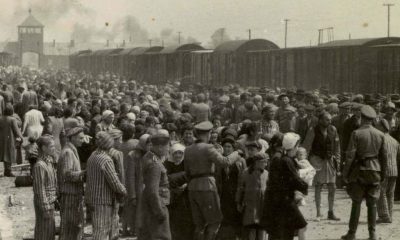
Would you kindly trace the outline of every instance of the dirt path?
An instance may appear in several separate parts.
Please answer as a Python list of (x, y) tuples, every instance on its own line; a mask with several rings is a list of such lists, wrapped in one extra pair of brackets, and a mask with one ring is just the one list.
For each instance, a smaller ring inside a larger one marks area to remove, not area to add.
[[(14, 178), (8, 178), (0, 177), (0, 228), (1, 236), (0, 240), (27, 239), (33, 239), (34, 225), (33, 193), (31, 187), (23, 188), (14, 188)], [(307, 239), (312, 240), (332, 240), (340, 239), (340, 236), (346, 233), (350, 213), (351, 201), (344, 191), (338, 189), (336, 201), (336, 215), (342, 219), (338, 222), (325, 220), (318, 222), (315, 221), (315, 215), (316, 215), (313, 198), (313, 190), (311, 189), (307, 201), (307, 206), (303, 207), (302, 210), (309, 224), (307, 234)], [(392, 224), (378, 225), (377, 232), (380, 238), (384, 240), (396, 240), (400, 239), (400, 209), (400, 203), (396, 203), (394, 207), (394, 220)], [(363, 203), (361, 217), (356, 239), (368, 239), (368, 234), (366, 219), (366, 207)], [(322, 207), (324, 215), (327, 216), (327, 193), (325, 189), (322, 198)], [(14, 205), (9, 207), (8, 200), (9, 196), (14, 196)]]

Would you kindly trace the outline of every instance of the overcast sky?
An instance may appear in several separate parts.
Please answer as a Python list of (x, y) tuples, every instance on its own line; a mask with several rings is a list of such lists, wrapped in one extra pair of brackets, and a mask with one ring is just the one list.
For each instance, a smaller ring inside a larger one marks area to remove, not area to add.
[[(147, 38), (159, 38), (161, 30), (170, 29), (170, 35), (175, 36), (179, 30), (184, 38), (189, 36), (204, 44), (210, 41), (210, 37), (215, 30), (222, 27), (226, 28), (226, 32), (233, 38), (247, 39), (248, 35), (247, 29), (252, 29), (252, 38), (263, 38), (271, 40), (282, 47), (284, 43), (284, 18), (290, 19), (288, 27), (288, 46), (308, 46), (311, 40), (314, 45), (319, 37), (317, 29), (327, 27), (334, 27), (334, 39), (347, 39), (351, 33), (352, 38), (382, 37), (387, 35), (387, 9), (381, 5), (387, 1), (369, 0), (224, 0), (0, 0), (0, 41), (13, 41), (17, 38), (16, 26), (26, 18), (30, 7), (34, 16), (45, 25), (45, 40), (63, 42), (69, 41), (77, 26), (81, 28), (101, 32), (110, 33), (123, 18), (129, 15), (134, 16), (136, 27), (141, 29), (140, 35), (148, 34)], [(392, 8), (392, 17), (391, 36), (400, 36), (400, 3)], [(92, 41), (103, 42), (109, 35), (98, 33)], [(122, 41), (125, 36), (112, 33), (116, 41)]]

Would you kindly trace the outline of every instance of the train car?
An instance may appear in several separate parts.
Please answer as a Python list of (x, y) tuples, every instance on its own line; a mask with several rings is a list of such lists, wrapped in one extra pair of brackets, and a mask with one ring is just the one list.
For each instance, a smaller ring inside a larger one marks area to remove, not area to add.
[(112, 67), (112, 57), (109, 57), (113, 54), (122, 51), (122, 48), (117, 48), (113, 49), (104, 49), (95, 51), (89, 56), (89, 60), (91, 64), (91, 68), (90, 68), (92, 73), (97, 74), (104, 72), (110, 71)]
[(122, 50), (122, 51), (115, 53), (110, 56), (112, 59), (112, 63), (113, 63), (111, 72), (118, 74), (122, 76), (126, 76), (127, 75), (127, 71), (129, 67), (129, 54), (133, 51), (139, 47), (134, 47), (136, 48), (127, 48)]
[(372, 47), (376, 51), (377, 57), (377, 63), (375, 73), (376, 71), (376, 75), (374, 78), (378, 80), (372, 83), (373, 88), (376, 89), (376, 92), (385, 93), (400, 93), (400, 44), (396, 43), (392, 43), (394, 44), (378, 45)]
[(277, 45), (270, 41), (263, 39), (255, 39), (251, 40), (242, 40), (228, 41), (221, 44), (214, 50), (212, 63), (214, 68), (213, 75), (213, 85), (221, 86), (229, 84), (239, 84), (245, 86), (248, 84), (247, 81), (249, 72), (248, 71), (248, 63), (246, 53), (250, 51), (280, 49)]
[[(127, 63), (130, 67), (131, 68), (127, 71), (129, 72), (129, 77), (136, 80), (137, 81), (143, 82), (145, 77), (147, 74), (148, 69), (146, 61), (147, 58), (145, 57), (149, 54), (155, 54), (160, 52), (163, 48), (164, 47), (158, 46), (153, 46), (151, 47), (143, 47), (136, 49), (130, 53), (129, 58)], [(148, 73), (151, 74), (156, 74), (154, 73)]]
[[(381, 76), (379, 66), (383, 64), (378, 62), (379, 50), (384, 46), (396, 44), (400, 41), (400, 38), (378, 38), (374, 39), (360, 39), (335, 41), (327, 43), (314, 47), (305, 47), (266, 51), (253, 51), (247, 53), (247, 60), (249, 64), (249, 85), (274, 87), (299, 88), (307, 90), (315, 89), (323, 86), (328, 88), (333, 92), (341, 92), (345, 91), (358, 92), (366, 92), (385, 91), (379, 76)], [(381, 50), (381, 58), (386, 58), (385, 51)]]
[[(154, 84), (159, 84), (169, 82), (177, 81), (181, 81), (185, 79), (190, 77), (191, 69), (191, 65), (190, 52), (198, 50), (204, 50), (204, 48), (197, 44), (183, 44), (185, 45), (167, 47), (162, 50), (157, 54), (151, 54), (148, 58), (147, 69), (145, 77), (145, 81)], [(152, 75), (148, 75), (149, 72)]]
[(212, 84), (213, 77), (213, 73), (212, 58), (214, 50), (200, 50), (198, 51), (193, 51), (190, 53), (191, 65), (191, 73), (189, 78), (186, 78), (184, 84), (201, 84), (207, 86)]
[(71, 55), (69, 59), (70, 61), (70, 69), (72, 69), (78, 72), (80, 72), (84, 71), (89, 72), (91, 71), (90, 66), (91, 63), (90, 62), (87, 56), (91, 54), (93, 52), (90, 50), (82, 50), (84, 51), (80, 51)]

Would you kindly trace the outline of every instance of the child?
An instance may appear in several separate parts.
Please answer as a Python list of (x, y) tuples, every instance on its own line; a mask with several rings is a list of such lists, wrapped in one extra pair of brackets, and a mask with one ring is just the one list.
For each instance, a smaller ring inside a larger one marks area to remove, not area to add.
[(24, 146), (25, 154), (25, 159), (30, 163), (30, 167), (31, 177), (32, 175), (33, 167), (35, 164), (37, 160), (38, 156), (38, 147), (36, 143), (36, 139), (32, 136), (28, 138), (29, 143), (28, 144)]
[[(298, 170), (300, 177), (301, 178), (310, 186), (312, 186), (313, 179), (316, 173), (316, 171), (312, 166), (307, 159), (307, 152), (305, 148), (301, 147), (299, 147), (296, 156), (297, 154), (296, 159), (299, 170)], [(296, 198), (298, 201), (300, 206), (302, 206), (306, 205), (305, 198), (302, 193), (298, 192), (296, 192)]]
[(243, 173), (239, 180), (237, 193), (236, 196), (237, 210), (243, 214), (243, 224), (248, 240), (264, 240), (266, 237), (266, 232), (259, 225), (263, 210), (264, 198), (268, 177), (268, 173), (265, 169), (268, 159), (268, 155), (264, 153), (258, 153), (248, 159), (251, 164)]

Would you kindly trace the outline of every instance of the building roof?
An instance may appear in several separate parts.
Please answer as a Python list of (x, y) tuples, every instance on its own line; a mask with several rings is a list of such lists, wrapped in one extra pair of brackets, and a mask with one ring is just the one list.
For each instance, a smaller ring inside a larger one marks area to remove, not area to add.
[(319, 44), (318, 47), (333, 47), (352, 46), (365, 46), (384, 45), (398, 43), (400, 43), (400, 38), (398, 37), (391, 37), (387, 38), (371, 38), (357, 39), (341, 40), (337, 40), (325, 43)]
[(44, 27), (44, 25), (37, 20), (31, 13), (19, 26), (20, 27)]
[(221, 44), (215, 48), (215, 52), (243, 52), (261, 50), (279, 49), (279, 47), (274, 43), (268, 40), (262, 39), (253, 39), (251, 40), (240, 40), (228, 41)]

